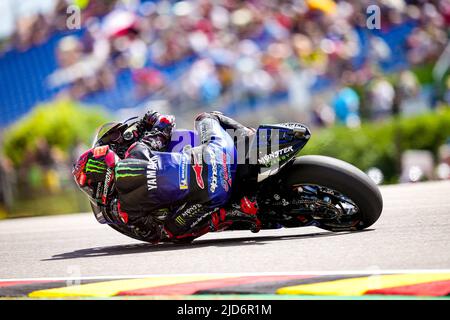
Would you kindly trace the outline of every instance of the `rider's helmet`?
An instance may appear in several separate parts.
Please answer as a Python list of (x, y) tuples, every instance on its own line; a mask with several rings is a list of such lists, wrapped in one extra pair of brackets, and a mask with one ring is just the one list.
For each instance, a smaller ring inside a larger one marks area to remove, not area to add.
[(120, 158), (106, 145), (90, 149), (81, 155), (75, 164), (72, 173), (77, 184), (82, 191), (86, 193), (90, 201), (95, 205), (107, 205), (114, 188), (114, 169), (116, 161)]

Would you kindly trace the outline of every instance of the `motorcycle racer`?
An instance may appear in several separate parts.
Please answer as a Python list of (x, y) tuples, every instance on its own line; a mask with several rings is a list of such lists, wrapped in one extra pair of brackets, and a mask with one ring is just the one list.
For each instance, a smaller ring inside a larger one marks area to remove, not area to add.
[[(138, 134), (143, 137), (128, 148), (122, 160), (106, 145), (89, 150), (80, 157), (73, 172), (76, 181), (80, 188), (87, 193), (91, 200), (103, 206), (111, 206), (117, 218), (111, 223), (122, 223), (131, 225), (136, 232), (145, 232), (145, 238), (157, 241), (163, 236), (174, 240), (192, 239), (211, 231), (224, 229), (236, 221), (244, 221), (252, 224), (254, 230), (258, 231), (259, 223), (256, 204), (245, 197), (241, 200), (240, 208), (226, 211), (223, 207), (230, 197), (234, 177), (235, 167), (230, 160), (234, 155), (234, 143), (231, 137), (224, 129), (235, 129), (238, 136), (247, 136), (253, 133), (251, 130), (218, 112), (202, 113), (197, 116), (195, 127), (200, 136), (201, 145), (185, 149), (181, 152), (166, 152), (176, 120), (173, 116), (163, 115), (151, 110), (143, 118), (137, 127)], [(157, 220), (162, 215), (165, 219)]]

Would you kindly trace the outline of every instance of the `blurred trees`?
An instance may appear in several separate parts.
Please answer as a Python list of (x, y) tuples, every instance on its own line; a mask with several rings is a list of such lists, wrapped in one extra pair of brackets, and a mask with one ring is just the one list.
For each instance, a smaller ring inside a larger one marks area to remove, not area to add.
[(29, 114), (13, 125), (5, 130), (4, 137), (4, 153), (13, 163), (17, 167), (22, 165), (26, 159), (28, 154), (38, 151), (39, 146), (43, 143), (47, 143), (50, 148), (56, 148), (61, 152), (63, 157), (70, 156), (71, 151), (79, 142), (89, 145), (97, 127), (108, 121), (109, 115), (101, 109), (83, 106), (78, 103), (65, 99), (46, 104), (40, 105), (33, 109)]
[[(100, 108), (83, 106), (70, 100), (63, 99), (37, 106), (26, 116), (8, 128), (3, 133), (3, 146), (0, 158), (7, 166), (2, 177), (3, 191), (7, 190), (12, 196), (12, 201), (3, 204), (0, 200), (0, 208), (4, 207), (9, 216), (21, 216), (42, 215), (85, 211), (89, 210), (88, 202), (81, 192), (77, 192), (71, 174), (72, 165), (81, 153), (90, 147), (92, 139), (97, 128), (109, 120), (109, 115)], [(0, 209), (0, 218), (5, 215)]]
[(382, 170), (387, 183), (397, 182), (399, 174), (396, 164), (398, 160), (395, 147), (395, 130), (399, 131), (401, 138), (399, 142), (401, 151), (412, 149), (432, 151), (435, 156), (440, 146), (450, 137), (450, 108), (444, 106), (442, 109), (416, 116), (392, 119), (374, 123), (364, 123), (358, 128), (350, 128), (343, 126), (338, 126), (320, 130), (312, 133), (312, 138), (300, 154), (319, 154), (338, 158), (351, 163), (365, 171), (372, 167), (376, 167)]

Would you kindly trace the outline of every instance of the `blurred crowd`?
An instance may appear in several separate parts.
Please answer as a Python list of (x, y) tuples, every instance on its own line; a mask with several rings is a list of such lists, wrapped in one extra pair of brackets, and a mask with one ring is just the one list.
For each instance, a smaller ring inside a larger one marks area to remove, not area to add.
[[(449, 44), (450, 0), (429, 1), (413, 0), (352, 1), (348, 0), (241, 1), (231, 0), (140, 1), (136, 0), (56, 0), (52, 11), (17, 18), (15, 32), (2, 47), (23, 51), (44, 43), (56, 33), (67, 33), (68, 5), (75, 4), (81, 8), (80, 31), (62, 37), (57, 44), (56, 53), (58, 69), (49, 76), (48, 85), (53, 88), (66, 87), (65, 92), (75, 99), (81, 99), (94, 93), (112, 89), (116, 86), (118, 75), (125, 70), (132, 73), (134, 95), (139, 98), (162, 97), (170, 102), (175, 113), (178, 108), (217, 108), (227, 111), (225, 107), (237, 101), (254, 109), (257, 102), (273, 96), (285, 96), (284, 104), (306, 115), (303, 121), (316, 126), (331, 126), (337, 123), (343, 123), (350, 127), (359, 125), (362, 118), (376, 120), (399, 114), (411, 114), (429, 108), (437, 99), (450, 105), (450, 77), (440, 79), (444, 89), (438, 97), (432, 90), (428, 95), (413, 69), (437, 62)], [(30, 165), (23, 168), (25, 178), (18, 172), (18, 178), (28, 180), (30, 185), (45, 185), (47, 190), (57, 190), (61, 182), (57, 172), (68, 172), (67, 164), (73, 159), (65, 159), (45, 141), (39, 141), (36, 148), (24, 162)], [(394, 42), (398, 39), (404, 56), (398, 58), (383, 36), (405, 25), (412, 25), (412, 30), (394, 36)], [(379, 5), (380, 30), (369, 30), (367, 26), (367, 7), (373, 4)], [(442, 154), (441, 175), (445, 175), (450, 165), (448, 144)], [(382, 63), (399, 58), (405, 60), (401, 66), (386, 70)], [(2, 159), (0, 170), (0, 181), (10, 166)], [(363, 43), (360, 32), (370, 35), (367, 43)], [(171, 74), (180, 67), (183, 71), (175, 77)], [(4, 191), (1, 202), (8, 198)]]
[[(72, 165), (78, 158), (81, 153), (85, 151), (88, 147), (80, 142), (76, 142), (69, 154), (57, 147), (51, 145), (44, 137), (38, 137), (34, 146), (25, 153), (24, 158), (19, 167), (15, 167), (11, 160), (0, 152), (0, 219), (5, 216), (7, 212), (11, 212), (16, 211), (15, 204), (27, 199), (32, 199), (54, 195), (60, 195), (67, 191), (73, 194), (74, 184), (71, 175)], [(65, 203), (68, 207), (72, 204), (72, 210), (76, 210), (83, 205), (76, 203)], [(46, 208), (29, 208), (32, 210), (42, 209), (45, 213)]]
[[(319, 126), (342, 122), (351, 126), (359, 124), (362, 108), (368, 118), (376, 119), (385, 117), (398, 109), (407, 112), (423, 108), (420, 104), (421, 87), (415, 74), (406, 70), (394, 81), (388, 78), (378, 63), (388, 59), (397, 59), (381, 35), (371, 37), (368, 45), (363, 46), (357, 32), (358, 28), (367, 32), (367, 7), (372, 4), (379, 5), (381, 33), (387, 33), (406, 23), (413, 23), (414, 27), (404, 42), (406, 65), (423, 65), (437, 60), (448, 42), (450, 19), (450, 0), (433, 1), (409, 0), (358, 1), (320, 0), (274, 1), (199, 0), (175, 1), (132, 1), (128, 0), (90, 1), (77, 1), (82, 4), (81, 23), (84, 31), (82, 36), (67, 36), (60, 41), (57, 48), (57, 57), (60, 68), (49, 77), (51, 87), (68, 86), (71, 97), (80, 99), (91, 93), (114, 88), (118, 72), (131, 69), (136, 97), (160, 95), (178, 107), (192, 107), (225, 106), (231, 102), (240, 101), (252, 106), (259, 100), (278, 94), (285, 94), (289, 105), (310, 115), (308, 120)], [(52, 31), (66, 29), (67, 5), (73, 1), (59, 0), (53, 11), (46, 16), (41, 14), (18, 21), (17, 28), (12, 44), (23, 49), (42, 42)], [(190, 58), (188, 66), (176, 80), (172, 79), (164, 70)], [(326, 99), (314, 94), (314, 89), (322, 84), (333, 85), (333, 96)], [(367, 60), (356, 62), (363, 50), (370, 52)], [(442, 98), (450, 99), (450, 79)], [(363, 86), (364, 93), (354, 87)]]

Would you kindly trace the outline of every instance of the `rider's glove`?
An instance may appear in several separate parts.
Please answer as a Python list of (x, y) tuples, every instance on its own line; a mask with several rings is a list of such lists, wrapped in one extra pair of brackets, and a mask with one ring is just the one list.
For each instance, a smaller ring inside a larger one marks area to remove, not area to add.
[(138, 130), (142, 138), (142, 141), (148, 145), (152, 150), (159, 151), (163, 151), (167, 146), (171, 139), (172, 131), (175, 126), (175, 117), (170, 115), (162, 115), (156, 111), (148, 111), (138, 125)]
[(141, 120), (138, 126), (139, 131), (141, 131), (141, 133), (144, 133), (152, 130), (153, 127), (156, 123), (158, 119), (161, 115), (160, 113), (156, 111), (150, 110), (144, 116)]

